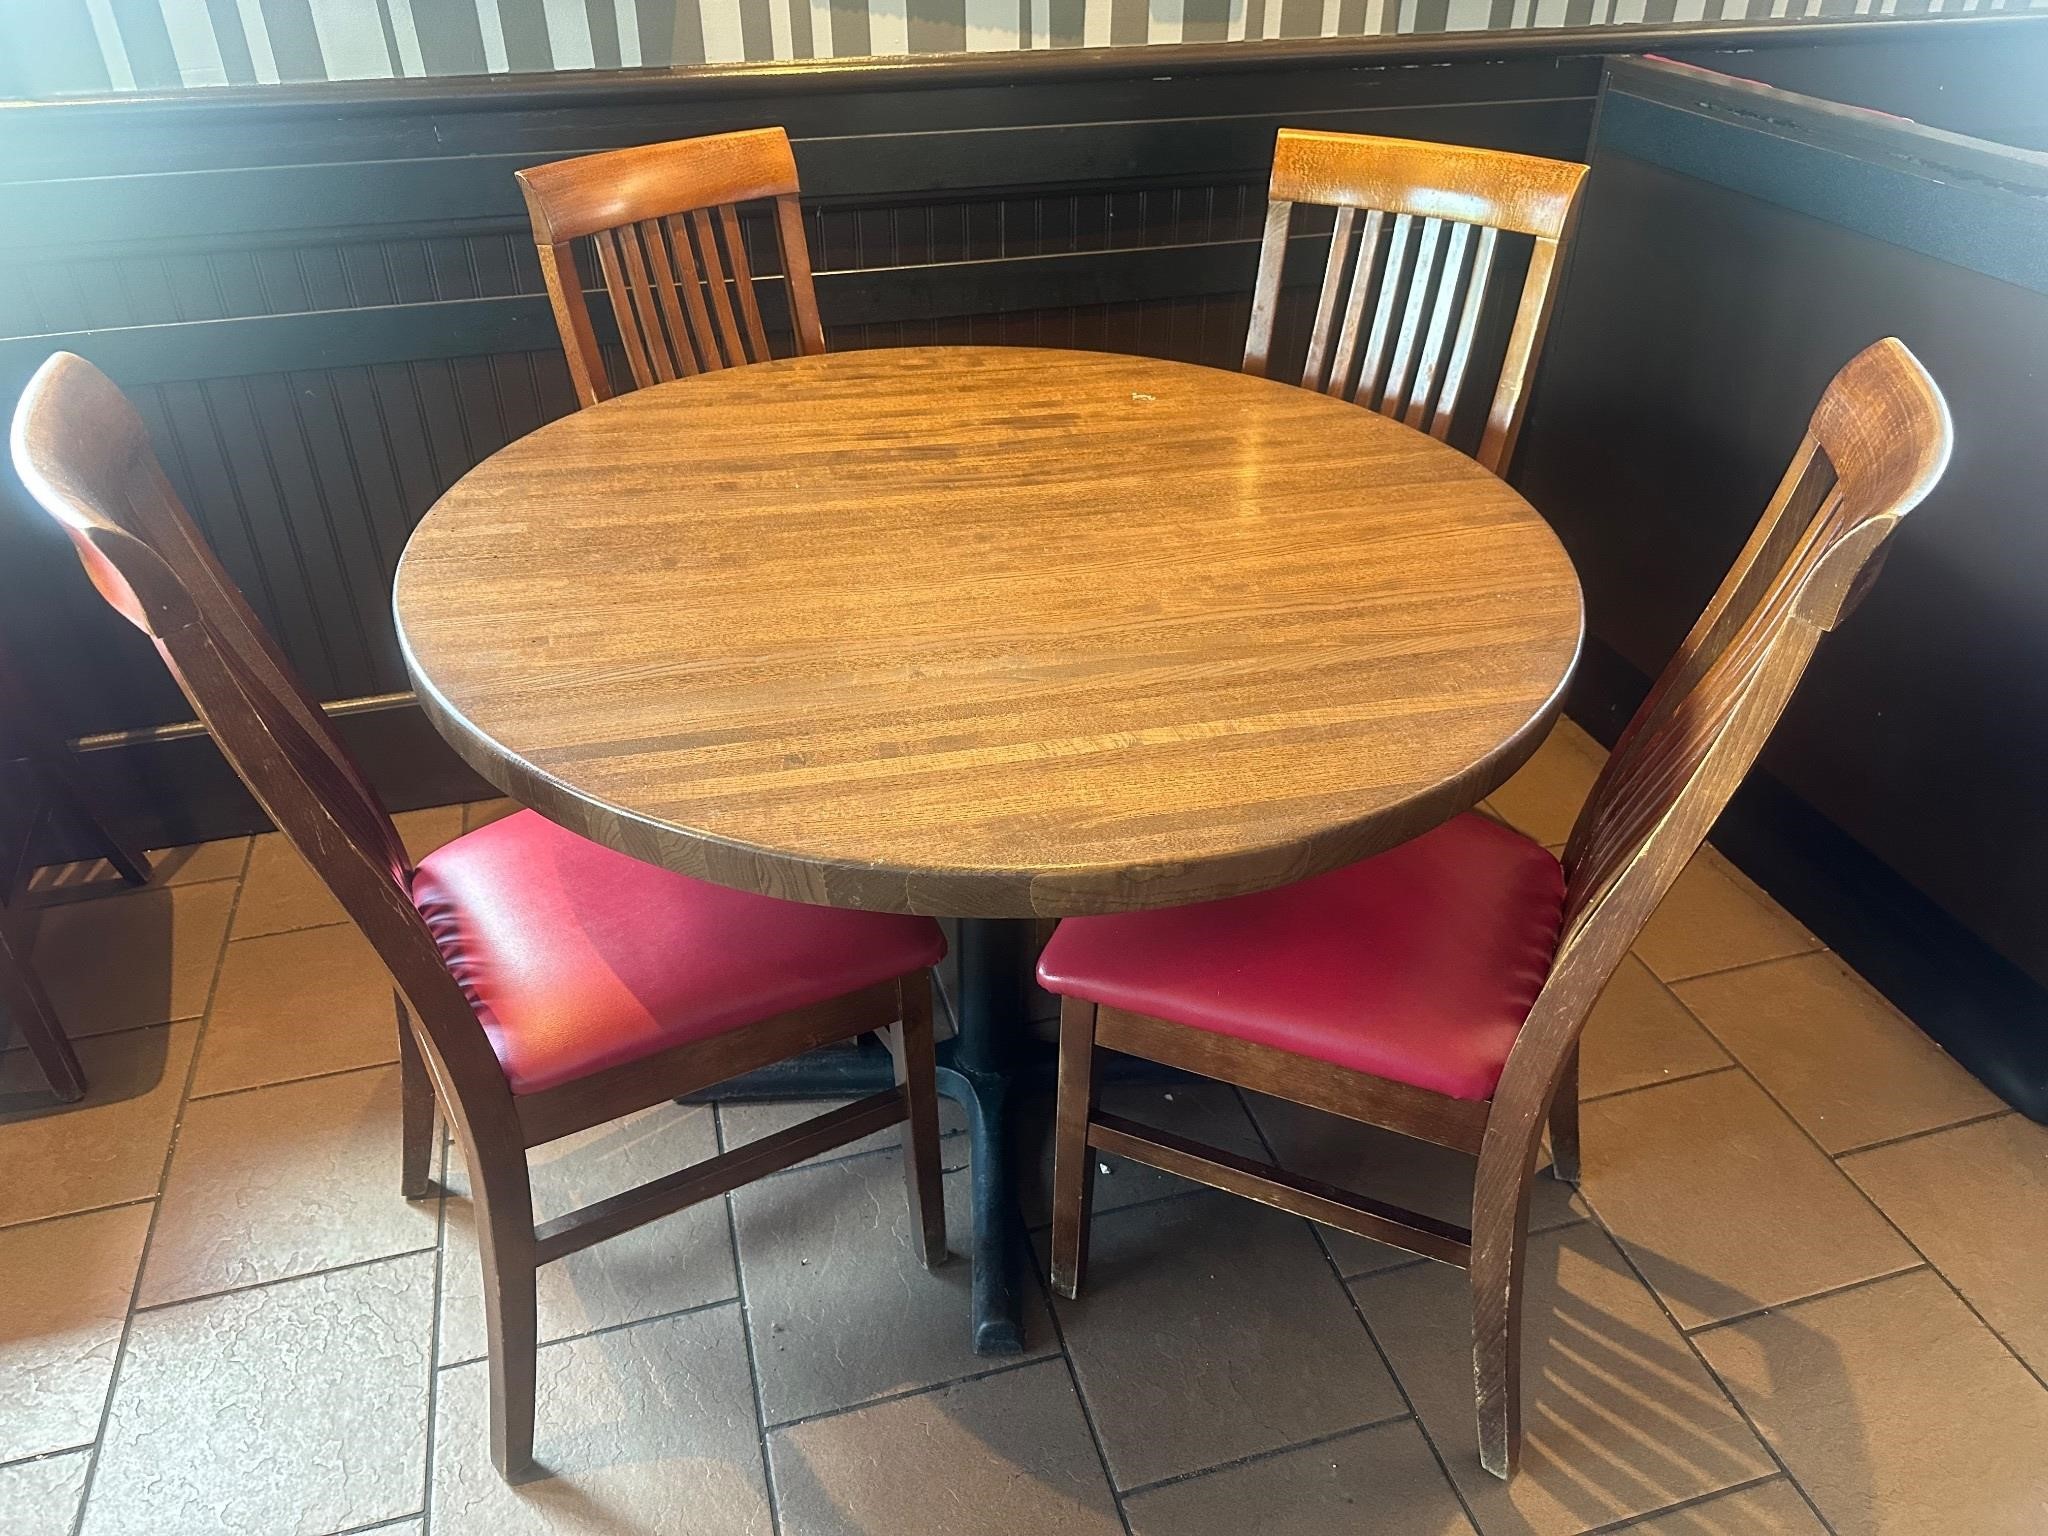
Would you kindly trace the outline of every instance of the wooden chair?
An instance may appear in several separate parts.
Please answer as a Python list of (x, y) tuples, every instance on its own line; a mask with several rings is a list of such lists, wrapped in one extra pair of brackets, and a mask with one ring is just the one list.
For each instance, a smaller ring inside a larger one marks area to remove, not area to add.
[[(492, 1458), (508, 1480), (528, 1471), (535, 1419), (536, 1267), (894, 1123), (902, 1123), (912, 1225), (926, 1265), (945, 1259), (928, 970), (945, 948), (930, 919), (813, 907), (719, 888), (613, 853), (524, 811), (469, 833), (412, 866), (384, 810), (178, 502), (128, 401), (88, 362), (59, 353), (32, 378), (13, 423), (13, 462), (34, 498), (66, 529), (100, 594), (152, 639), (230, 763), (373, 944), (397, 983), (397, 1043), (403, 1083), (403, 1191), (413, 1198), (427, 1193), (437, 1100), (467, 1160), (484, 1272), (490, 1362)], [(526, 1150), (811, 1049), (877, 1029), (891, 1037), (898, 1086), (535, 1227)]]
[(586, 237), (592, 242), (635, 387), (769, 358), (769, 348), (737, 212), (738, 204), (772, 198), (784, 280), (798, 353), (822, 354), (824, 345), (801, 218), (794, 158), (784, 129), (772, 127), (604, 152), (515, 172), (529, 209), (544, 276), (579, 402), (587, 407), (612, 395), (572, 247)]
[[(1062, 997), (1051, 1283), (1071, 1298), (1083, 1278), (1092, 1168), (1089, 1148), (1133, 1159), (1471, 1272), (1480, 1460), (1503, 1478), (1515, 1468), (1520, 1447), (1519, 1312), (1531, 1180), (1547, 1120), (1556, 1177), (1578, 1180), (1577, 1046), (1597, 997), (1753, 762), (1790, 698), (1822, 634), (1841, 622), (1876, 574), (1888, 535), (1941, 477), (1951, 434), (1943, 398), (1904, 345), (1886, 339), (1857, 356), (1831, 383), (1778, 490), (1734, 567), (1616, 745), (1559, 860), (1522, 835), (1471, 812), (1383, 855), (1285, 888), (1186, 908), (1068, 919), (1040, 959), (1040, 981)], [(1096, 1111), (1094, 1071), (1098, 1046), (1152, 1060), (1399, 1132), (1477, 1157), (1470, 1227), (1460, 1227)]]
[(0, 647), (0, 1015), (9, 1018), (41, 1068), (55, 1098), (68, 1103), (80, 1099), (87, 1088), (82, 1068), (31, 962), (32, 939), (25, 913), (14, 908), (14, 900), (28, 879), (35, 837), (46, 815), (56, 813), (88, 832), (123, 883), (145, 885), (151, 877), (147, 857), (115, 834), (90, 807), (59, 734), (4, 647)]
[(1294, 206), (1302, 203), (1337, 209), (1302, 377), (1303, 386), (1357, 402), (1446, 439), (1467, 378), (1502, 234), (1534, 237), (1525, 276), (1476, 458), (1494, 474), (1504, 474), (1522, 421), (1525, 383), (1548, 323), (1557, 261), (1587, 166), (1471, 147), (1317, 131), (1279, 130), (1243, 370), (1268, 375)]

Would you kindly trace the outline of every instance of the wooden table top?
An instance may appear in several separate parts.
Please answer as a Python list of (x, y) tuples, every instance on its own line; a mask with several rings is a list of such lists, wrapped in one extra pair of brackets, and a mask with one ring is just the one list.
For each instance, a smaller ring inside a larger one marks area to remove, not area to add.
[(558, 420), (495, 454), (446, 493), (411, 537), (396, 579), (399, 634), (423, 705), (464, 758), (505, 792), (582, 834), (638, 857), (735, 887), (835, 905), (965, 916), (1059, 915), (1177, 904), (1282, 884), (1394, 846), (1477, 802), (1527, 758), (1552, 722), (1581, 639), (1581, 597), (1573, 567), (1544, 521), (1503, 483), (1448, 447), (1358, 406), (1265, 379), (1148, 358), (1017, 348), (914, 348), (781, 360), (640, 390)]

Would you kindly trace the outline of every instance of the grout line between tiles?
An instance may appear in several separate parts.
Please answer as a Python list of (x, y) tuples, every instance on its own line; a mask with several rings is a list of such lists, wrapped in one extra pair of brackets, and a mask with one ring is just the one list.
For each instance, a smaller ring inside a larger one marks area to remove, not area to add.
[[(48, 1214), (0, 1225), (0, 1234), (11, 1233), (50, 1223), (153, 1203), (159, 1196), (152, 1195)], [(170, 1026), (153, 1026), (165, 1028)]]
[(1590, 1103), (1603, 1102), (1661, 1087), (1737, 1070), (1737, 1064), (1732, 1060), (1723, 1064), (1592, 1095), (1582, 1095), (1580, 1102), (1582, 1106)]
[[(746, 1292), (746, 1281), (737, 1234), (737, 1219), (732, 1190), (726, 1190), (719, 1196), (725, 1215), (743, 1347), (746, 1357), (757, 1432), (757, 1450), (773, 1536), (781, 1536), (782, 1527), (778, 1489), (768, 1442), (769, 1432), (765, 1417), (758, 1359)], [(715, 1101), (711, 1106), (715, 1148), (721, 1156), (727, 1151), (722, 1106)]]
[(423, 1244), (419, 1246), (318, 1268), (150, 1303), (136, 1303), (131, 1310), (135, 1316), (148, 1315), (227, 1296), (243, 1294), (303, 1280), (354, 1271), (401, 1258), (413, 1257), (433, 1251), (431, 1246)]
[(1920, 1140), (1967, 1127), (2016, 1116), (2018, 1111), (2002, 1104), (1999, 1109), (1984, 1112), (1942, 1125), (1913, 1131), (1848, 1148), (1829, 1155), (1837, 1162), (1866, 1153)]
[(1771, 1472), (1718, 1489), (1693, 1496), (1642, 1514), (1627, 1516), (1589, 1529), (1580, 1536), (1621, 1536), (1651, 1521), (1697, 1508), (1713, 1501), (1779, 1481), (1792, 1481), (1787, 1473)]
[[(1669, 989), (1674, 990), (1679, 986), (1704, 979), (1721, 977), (1735, 973), (1832, 952), (1817, 941), (1812, 947), (1758, 959), (1748, 960), (1673, 977), (1666, 977), (1650, 966), (1652, 974)], [(1773, 909), (1790, 920), (1790, 914), (1772, 902)]]
[(300, 1076), (189, 1095), (186, 1104), (209, 1102), (223, 1098), (372, 1071), (394, 1069), (399, 1063), (396, 1057), (389, 1060), (323, 1071)]
[(353, 927), (353, 921), (345, 915), (338, 917), (261, 932), (237, 934), (233, 930), (231, 917), (228, 938), (230, 944), (246, 943), (332, 928)]
[(1920, 1261), (1883, 1274), (1869, 1276), (1803, 1295), (1793, 1299), (1757, 1307), (1732, 1315), (1681, 1329), (1689, 1337), (1702, 1335), (1755, 1320), (1772, 1313), (1786, 1312), (1810, 1303), (1833, 1298), (1881, 1284), (1900, 1277), (1932, 1270), (1933, 1266), (1922, 1257)]
[(764, 1434), (768, 1435), (876, 1407), (895, 1403), (1048, 1363), (1057, 1358), (1054, 1353), (1048, 1352), (1020, 1358), (1005, 1359), (1001, 1364), (943, 1380), (901, 1389), (856, 1402), (764, 1425)]
[[(108, 1378), (99, 1422), (81, 1484), (77, 1511), (70, 1527), (71, 1536), (78, 1536), (83, 1528), (126, 1355), (137, 1312), (136, 1307), (162, 1208), (161, 1199), (155, 1197), (136, 1266), (136, 1272)], [(244, 849), (241, 869), (218, 945), (177, 1109), (156, 1182), (156, 1197), (161, 1196), (176, 1149), (192, 1085), (198, 1071), (212, 1009), (216, 996), (254, 845), (253, 837)]]
[(1392, 1425), (1417, 1421), (1411, 1410), (1387, 1415), (1307, 1438), (1292, 1444), (1242, 1455), (1211, 1466), (1175, 1474), (1124, 1490), (1122, 1497), (1134, 1498), (1217, 1474), (1263, 1463), (1293, 1453), (1333, 1443), (1342, 1439)]
[[(674, 1321), (738, 1304), (738, 1296), (728, 1296), (638, 1318), (606, 1325), (544, 1341), (538, 1345), (538, 1349), (546, 1350), (583, 1342), (650, 1325)], [(487, 1363), (488, 1354), (468, 1356), (436, 1366), (437, 1372), (446, 1372)]]
[(348, 1527), (330, 1534), (333, 1536), (370, 1536), (376, 1532), (392, 1530), (416, 1520), (424, 1522), (425, 1510), (418, 1510), (410, 1513), (361, 1525)]
[[(65, 1035), (74, 1046), (141, 1032), (145, 1030), (196, 1022), (201, 1016), (195, 1012), (173, 1018), (122, 1025), (78, 1035)], [(28, 1048), (25, 1044), (8, 1046), (0, 1050), (0, 1059), (27, 1052)], [(55, 1107), (55, 1112), (61, 1112), (65, 1106), (59, 1101)]]
[[(1466, 1518), (1470, 1532), (1477, 1536), (1481, 1528), (1462, 1487), (1451, 1473), (1443, 1452), (1416, 1409), (1412, 1397), (1360, 1304), (1352, 1286), (1340, 1273), (1340, 1267), (1330, 1249), (1323, 1228), (1310, 1221), (1308, 1227), (1344, 1297), (1391, 1382), (1410, 1419), (1414, 1422), (1442, 1477)], [(1277, 1165), (1281, 1163), (1262, 1125), (1241, 1089), (1236, 1089), (1240, 1105), (1268, 1159)]]
[(88, 1441), (75, 1445), (55, 1448), (20, 1457), (0, 1461), (0, 1472), (93, 1449), (93, 1442)]
[[(448, 1200), (448, 1160), (454, 1151), (453, 1138), (445, 1124), (437, 1093), (432, 1099), (437, 1160), (434, 1198), (437, 1202), (425, 1404), (424, 1409), (425, 1438), (422, 1481), (421, 1536), (431, 1536), (433, 1521), (433, 1482), (436, 1458), (439, 1369), (438, 1358), (441, 1336), (443, 1286), (445, 1277)], [(409, 1018), (401, 1018), (400, 1028), (410, 1028)]]
[[(1118, 1487), (1093, 1410), (1081, 1385), (1058, 1312), (1057, 1300), (1052, 1291), (1044, 1267), (1038, 1263), (1036, 1247), (1028, 1242), (1023, 1246), (1028, 1255), (1031, 1279), (1042, 1299), (1061, 1361), (1097, 1457), (1112, 1504), (1125, 1536), (1131, 1536), (1131, 1526), (1122, 1491)], [(1088, 1156), (1095, 1156), (1093, 1149), (1083, 1148)]]

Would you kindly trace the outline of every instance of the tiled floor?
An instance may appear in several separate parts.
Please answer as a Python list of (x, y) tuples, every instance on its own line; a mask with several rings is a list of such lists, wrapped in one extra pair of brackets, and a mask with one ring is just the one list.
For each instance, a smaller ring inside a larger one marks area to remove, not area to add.
[[(911, 1260), (896, 1159), (884, 1143), (780, 1175), (544, 1272), (538, 1483), (509, 1491), (487, 1465), (480, 1293), (460, 1166), (425, 1203), (399, 1199), (391, 1002), (370, 953), (280, 843), (256, 838), (166, 856), (160, 888), (47, 910), (37, 951), (94, 1083), (84, 1105), (51, 1109), (22, 1050), (0, 1055), (0, 1535), (457, 1533), (1132, 1533), (1136, 1536), (1640, 1532), (1640, 1536), (2048, 1532), (2048, 1133), (2005, 1110), (1715, 855), (1697, 861), (1601, 1003), (1586, 1044), (1584, 1192), (1541, 1180), (1531, 1219), (1525, 1471), (1509, 1486), (1482, 1475), (1474, 1454), (1463, 1276), (1124, 1164), (1100, 1179), (1093, 1272), (1078, 1305), (1028, 1290), (1026, 1355), (992, 1362), (966, 1350), (967, 1265), (925, 1276)], [(1221, 1088), (1120, 1089), (1120, 1111), (1455, 1216), (1464, 1161)], [(661, 1109), (535, 1155), (543, 1215), (781, 1126), (788, 1110)], [(1567, 727), (1492, 807), (1549, 844), (1564, 838), (1599, 751)], [(408, 842), (424, 850), (489, 810), (406, 816)], [(946, 1142), (955, 1247), (965, 1235), (964, 1139)], [(1044, 1220), (1045, 1160), (1029, 1150), (1027, 1210)]]

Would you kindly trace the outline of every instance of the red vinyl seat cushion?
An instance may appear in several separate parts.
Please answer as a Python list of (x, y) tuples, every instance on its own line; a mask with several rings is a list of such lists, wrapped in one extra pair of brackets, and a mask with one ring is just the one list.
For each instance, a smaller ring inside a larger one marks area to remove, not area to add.
[(1037, 973), (1048, 990), (1268, 1046), (1462, 1099), (1490, 1098), (1554, 955), (1561, 928), (1564, 887), (1559, 862), (1540, 845), (1480, 815), (1467, 813), (1383, 855), (1282, 888), (1193, 906), (1064, 920), (1043, 952)]
[(946, 951), (940, 929), (928, 918), (824, 908), (732, 890), (649, 865), (591, 842), (524, 810), (467, 834), (419, 861), (411, 892), (449, 967), (474, 1006), (514, 1093), (532, 1093), (933, 965)]

